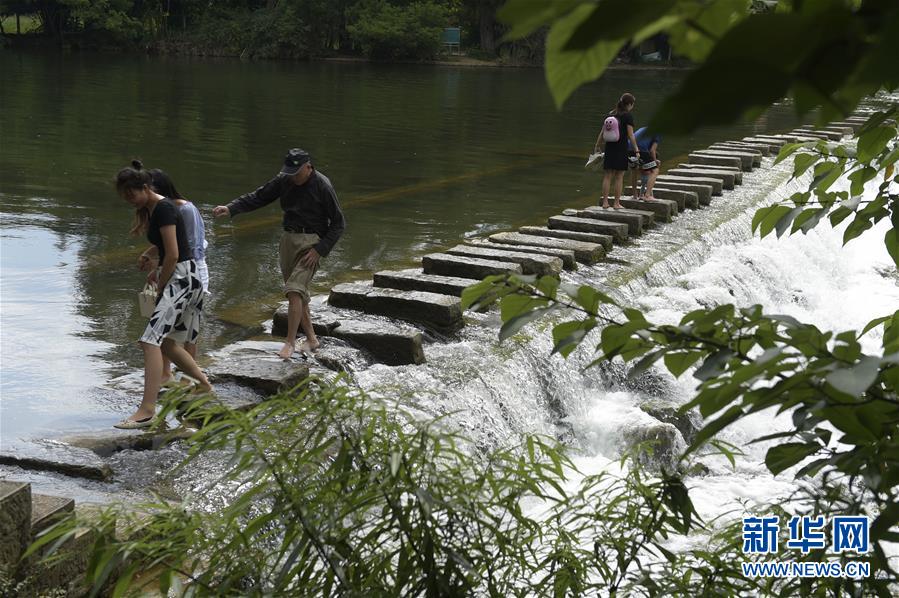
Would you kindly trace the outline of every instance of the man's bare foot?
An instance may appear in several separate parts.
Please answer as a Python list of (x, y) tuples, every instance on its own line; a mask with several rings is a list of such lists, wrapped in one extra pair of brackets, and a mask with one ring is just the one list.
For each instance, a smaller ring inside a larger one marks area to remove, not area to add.
[(617, 202), (611, 207), (616, 210), (621, 209), (624, 207), (619, 203), (621, 202)]
[(282, 348), (278, 353), (281, 358), (285, 360), (289, 360), (292, 356), (296, 349), (294, 342), (285, 342)]

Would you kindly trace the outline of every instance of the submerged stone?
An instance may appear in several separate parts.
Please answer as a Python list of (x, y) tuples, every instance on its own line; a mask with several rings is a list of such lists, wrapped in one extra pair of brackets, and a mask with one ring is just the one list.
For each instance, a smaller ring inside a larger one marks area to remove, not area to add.
[(17, 466), (24, 469), (42, 471), (50, 471), (76, 477), (105, 481), (112, 475), (112, 471), (98, 455), (91, 451), (83, 448), (71, 446), (54, 440), (41, 440), (5, 448), (0, 453), (0, 464)]
[(692, 443), (702, 425), (702, 419), (698, 412), (691, 410), (681, 414), (679, 406), (670, 402), (658, 399), (652, 399), (646, 401), (639, 405), (640, 409), (661, 422), (675, 426), (681, 434), (687, 444)]
[(242, 341), (228, 346), (213, 354), (207, 372), (212, 375), (216, 382), (221, 380), (230, 381), (253, 389), (266, 395), (271, 395), (293, 388), (309, 376), (309, 366), (301, 360), (296, 352), (294, 358), (288, 361), (281, 359), (277, 353), (284, 343), (264, 341)]

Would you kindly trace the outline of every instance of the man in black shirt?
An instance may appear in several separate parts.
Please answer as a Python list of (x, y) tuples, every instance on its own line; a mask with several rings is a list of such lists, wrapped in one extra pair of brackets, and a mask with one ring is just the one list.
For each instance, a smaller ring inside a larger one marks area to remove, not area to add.
[(283, 216), (283, 230), (279, 251), (279, 260), (288, 300), (288, 324), (286, 342), (278, 355), (288, 360), (296, 350), (295, 341), (298, 328), (302, 328), (307, 338), (299, 348), (304, 353), (311, 353), (320, 346), (311, 321), (309, 306), (309, 285), (321, 258), (328, 255), (343, 233), (345, 222), (336, 193), (329, 179), (314, 168), (309, 153), (296, 147), (289, 151), (279, 174), (253, 192), (242, 195), (225, 205), (214, 207), (214, 217), (233, 216), (260, 208), (279, 198)]

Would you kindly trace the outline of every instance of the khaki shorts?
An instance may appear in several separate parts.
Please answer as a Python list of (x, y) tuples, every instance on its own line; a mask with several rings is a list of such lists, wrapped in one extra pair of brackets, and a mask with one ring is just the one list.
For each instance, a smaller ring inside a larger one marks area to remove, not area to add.
[(279, 251), (279, 260), (284, 284), (285, 294), (293, 292), (298, 293), (303, 301), (308, 303), (310, 299), (309, 286), (318, 267), (308, 268), (300, 263), (301, 258), (320, 241), (320, 237), (316, 234), (285, 232), (281, 236)]

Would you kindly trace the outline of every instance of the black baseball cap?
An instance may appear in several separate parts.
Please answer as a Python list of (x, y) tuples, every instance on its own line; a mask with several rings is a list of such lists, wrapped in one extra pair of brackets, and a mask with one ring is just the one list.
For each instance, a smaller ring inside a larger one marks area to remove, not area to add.
[(303, 165), (311, 161), (311, 157), (309, 153), (302, 149), (298, 148), (294, 148), (289, 150), (284, 159), (284, 163), (281, 170), (281, 174), (290, 175), (296, 174)]

